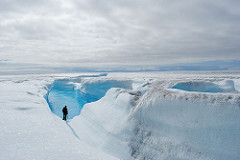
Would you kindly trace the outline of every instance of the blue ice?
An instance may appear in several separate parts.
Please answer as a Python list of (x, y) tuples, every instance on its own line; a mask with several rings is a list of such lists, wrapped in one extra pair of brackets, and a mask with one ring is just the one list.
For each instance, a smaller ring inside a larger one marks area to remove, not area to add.
[(75, 116), (79, 115), (85, 103), (85, 101), (81, 99), (82, 98), (77, 95), (79, 95), (79, 91), (77, 90), (67, 90), (69, 91), (59, 89), (53, 87), (53, 88), (49, 94), (48, 97), (49, 102), (49, 106), (52, 112), (58, 116), (62, 118), (62, 108), (66, 105), (68, 109), (68, 113), (69, 113), (67, 118), (70, 119), (71, 119)]
[(75, 116), (79, 115), (81, 111), (86, 103), (90, 103), (98, 100), (102, 98), (110, 88), (116, 87), (121, 88), (131, 89), (132, 87), (132, 81), (128, 80), (119, 81), (115, 80), (97, 81), (98, 82), (89, 83), (85, 83), (82, 87), (85, 92), (83, 93), (80, 88), (80, 87), (75, 86), (81, 84), (81, 78), (83, 77), (73, 77), (75, 78), (65, 79), (55, 80), (50, 91), (47, 96), (46, 99), (48, 103), (49, 107), (53, 113), (62, 118), (63, 117), (62, 112), (62, 108), (66, 105), (68, 109), (68, 119), (72, 119)]

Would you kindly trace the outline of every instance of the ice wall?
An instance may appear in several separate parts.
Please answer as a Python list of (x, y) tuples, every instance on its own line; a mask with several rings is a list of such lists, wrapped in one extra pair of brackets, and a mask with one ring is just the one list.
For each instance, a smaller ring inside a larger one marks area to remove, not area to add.
[(91, 102), (95, 101), (103, 97), (109, 89), (114, 88), (119, 88), (132, 89), (132, 80), (120, 79), (116, 80), (110, 79), (102, 79), (96, 78), (98, 79), (88, 79), (83, 81), (81, 88), (81, 90), (83, 94), (81, 95), (88, 103)]
[(73, 82), (72, 81), (68, 79), (63, 79), (59, 80), (55, 80), (52, 85), (52, 87), (48, 94), (47, 100), (50, 108), (53, 113), (62, 118), (62, 108), (66, 105), (67, 105), (69, 114), (68, 113), (68, 118), (71, 119), (75, 116), (80, 114), (80, 112), (82, 108), (86, 102), (82, 99), (79, 96), (79, 95), (81, 91), (75, 88), (77, 87), (72, 83), (69, 82)]
[[(218, 81), (215, 83), (224, 84), (223, 86), (208, 82), (189, 81), (181, 82), (166, 82), (160, 81), (156, 82), (150, 90), (145, 94), (141, 98), (134, 109), (131, 116), (131, 121), (135, 122), (135, 127), (133, 131), (135, 135), (130, 143), (132, 156), (137, 159), (215, 159), (219, 160), (232, 159), (239, 159), (240, 143), (240, 137), (238, 136), (240, 132), (240, 95), (233, 87), (233, 81)], [(172, 83), (174, 87), (169, 88), (179, 88), (182, 91), (167, 89)], [(204, 90), (212, 93), (204, 93), (198, 92)], [(221, 92), (216, 94), (216, 89)]]
[(239, 159), (240, 139), (238, 135), (240, 132), (239, 118), (240, 113), (240, 109), (229, 104), (223, 104), (219, 105), (186, 101), (160, 99), (155, 101), (151, 101), (147, 104), (136, 110), (133, 116), (136, 123), (135, 133), (136, 135), (131, 146), (133, 156), (139, 159), (149, 158), (150, 159), (167, 159), (212, 159)]

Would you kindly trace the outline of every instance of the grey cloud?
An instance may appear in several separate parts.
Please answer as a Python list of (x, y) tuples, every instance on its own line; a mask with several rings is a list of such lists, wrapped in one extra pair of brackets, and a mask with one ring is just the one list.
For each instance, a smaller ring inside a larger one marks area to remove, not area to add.
[(105, 67), (122, 66), (127, 67), (132, 65), (147, 67), (171, 64), (194, 62), (221, 60), (232, 60), (239, 59), (240, 43), (240, 11), (237, 6), (239, 6), (240, 2), (232, 0), (224, 0), (220, 2), (216, 0), (210, 1), (204, 0), (190, 1), (186, 0), (180, 1), (176, 0), (172, 1), (157, 0), (141, 1), (137, 0), (127, 1), (128, 0), (119, 1), (115, 0), (111, 1), (96, 0), (80, 1), (75, 0), (65, 1), (62, 0), (36, 1), (25, 0), (21, 1), (8, 1), (2, 0), (0, 3), (0, 15), (0, 37), (0, 51), (1, 59), (11, 59), (16, 63), (35, 63), (39, 65), (50, 66), (84, 67), (93, 66), (97, 68)]

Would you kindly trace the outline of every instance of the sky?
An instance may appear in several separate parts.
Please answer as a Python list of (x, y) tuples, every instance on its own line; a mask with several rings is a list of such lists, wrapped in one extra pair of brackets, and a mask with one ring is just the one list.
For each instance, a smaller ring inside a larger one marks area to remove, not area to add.
[(240, 0), (170, 0), (86, 0), (0, 0), (0, 73), (25, 72), (98, 71), (135, 71), (168, 70), (231, 70), (240, 69), (240, 12), (239, 8), (240, 4)]

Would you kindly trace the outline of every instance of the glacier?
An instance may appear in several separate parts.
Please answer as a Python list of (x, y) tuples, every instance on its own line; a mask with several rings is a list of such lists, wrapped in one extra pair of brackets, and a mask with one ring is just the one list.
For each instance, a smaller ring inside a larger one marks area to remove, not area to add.
[[(232, 160), (240, 159), (240, 76), (239, 72), (148, 72), (144, 73), (118, 73), (100, 74), (92, 73), (41, 75), (0, 76), (1, 98), (1, 110), (0, 114), (3, 119), (0, 123), (2, 128), (0, 135), (0, 159), (128, 159), (148, 159), (171, 160), (194, 159), (201, 160), (210, 159), (223, 160), (228, 159)], [(61, 109), (66, 104), (69, 109), (69, 119), (66, 123), (61, 120), (62, 116)]]

